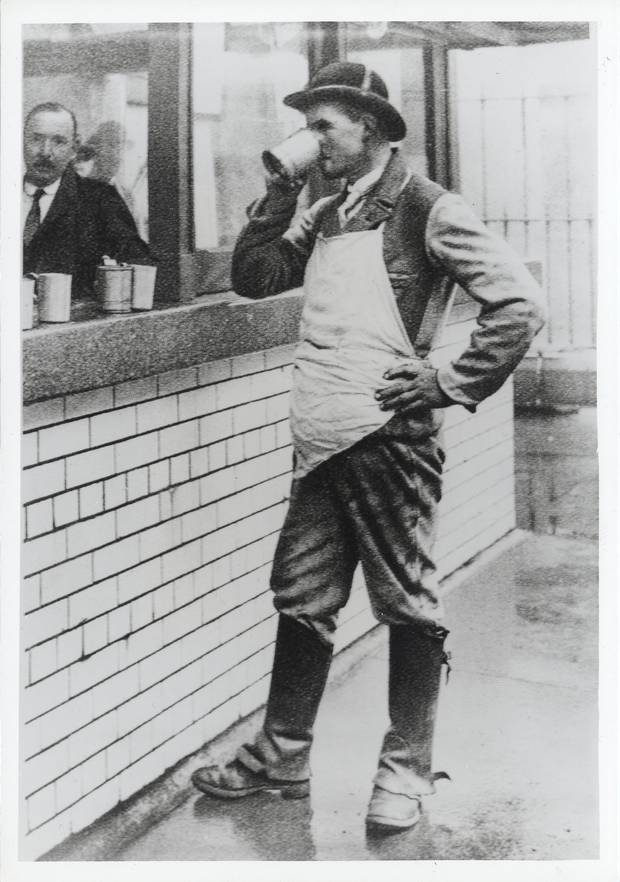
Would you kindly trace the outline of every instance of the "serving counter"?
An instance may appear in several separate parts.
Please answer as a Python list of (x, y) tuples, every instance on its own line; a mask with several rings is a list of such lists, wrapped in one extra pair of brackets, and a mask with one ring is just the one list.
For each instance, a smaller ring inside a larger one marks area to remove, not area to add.
[[(36, 857), (109, 811), (266, 700), (276, 621), (269, 589), (270, 566), (289, 491), (291, 456), (288, 422), (288, 396), (301, 302), (298, 291), (262, 301), (246, 301), (229, 292), (146, 313), (100, 317), (92, 304), (77, 304), (71, 324), (39, 327), (23, 333), (23, 651), (24, 655), (22, 795), (27, 826), (24, 858)], [(438, 550), (442, 574), (450, 572), (514, 527), (511, 384), (470, 414), (456, 406), (447, 413), (445, 435), (448, 457)], [(339, 627), (337, 650), (375, 625), (359, 579)], [(466, 341), (474, 321), (471, 303), (458, 301), (436, 361), (450, 358)]]

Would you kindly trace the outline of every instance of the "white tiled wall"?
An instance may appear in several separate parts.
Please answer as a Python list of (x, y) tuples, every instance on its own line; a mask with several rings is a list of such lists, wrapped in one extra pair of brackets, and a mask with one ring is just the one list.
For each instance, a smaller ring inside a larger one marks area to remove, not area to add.
[[(25, 685), (23, 697), (23, 807), (26, 823), (24, 858), (36, 857), (116, 805), (266, 700), (276, 621), (268, 585), (271, 560), (287, 504), (291, 459), (287, 416), (292, 347), (284, 347), (29, 405), (24, 410), (24, 476), (23, 631)], [(475, 417), (453, 407), (446, 421), (448, 459), (439, 550), (442, 572), (447, 573), (514, 526), (511, 391), (509, 387), (484, 404)], [(338, 649), (374, 626), (362, 586), (358, 582), (339, 628)], [(448, 357), (470, 331), (469, 313), (457, 309), (441, 357)]]

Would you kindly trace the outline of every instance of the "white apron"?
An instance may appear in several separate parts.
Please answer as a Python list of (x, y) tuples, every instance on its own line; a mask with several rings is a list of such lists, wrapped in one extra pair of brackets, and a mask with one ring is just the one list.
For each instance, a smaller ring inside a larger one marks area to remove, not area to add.
[(414, 350), (405, 330), (395, 299), (383, 258), (383, 226), (376, 230), (353, 232), (327, 238), (319, 234), (307, 266), (304, 281), (305, 301), (301, 319), (300, 342), (296, 352), (291, 399), (291, 430), (296, 456), (295, 477), (301, 477), (335, 454), (348, 448), (386, 423), (394, 412), (381, 410), (373, 393), (388, 382), (382, 377), (387, 369), (415, 358)]

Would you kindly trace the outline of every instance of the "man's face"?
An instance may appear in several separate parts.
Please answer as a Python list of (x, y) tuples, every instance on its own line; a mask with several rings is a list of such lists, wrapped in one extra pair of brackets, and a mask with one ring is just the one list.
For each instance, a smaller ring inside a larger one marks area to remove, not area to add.
[(368, 158), (367, 153), (366, 125), (362, 119), (354, 121), (336, 105), (328, 103), (313, 105), (305, 111), (307, 126), (313, 133), (319, 142), (320, 152), (318, 163), (323, 174), (327, 179), (342, 178), (354, 179), (367, 171)]
[(75, 140), (72, 117), (64, 111), (40, 111), (32, 116), (27, 122), (24, 132), (23, 152), (26, 169), (26, 180), (37, 186), (44, 187), (58, 179), (75, 156)]

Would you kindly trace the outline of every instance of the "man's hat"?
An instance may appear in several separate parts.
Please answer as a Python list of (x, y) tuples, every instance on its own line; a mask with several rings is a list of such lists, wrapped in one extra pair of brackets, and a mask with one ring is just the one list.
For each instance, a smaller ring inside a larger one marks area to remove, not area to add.
[(311, 106), (321, 102), (342, 101), (369, 112), (376, 116), (381, 122), (387, 138), (392, 142), (402, 141), (406, 134), (406, 124), (399, 112), (389, 103), (387, 88), (382, 78), (363, 64), (352, 62), (336, 62), (321, 68), (302, 91), (292, 93), (283, 98), (284, 104), (303, 112)]

